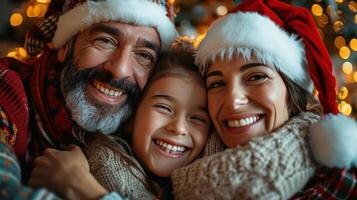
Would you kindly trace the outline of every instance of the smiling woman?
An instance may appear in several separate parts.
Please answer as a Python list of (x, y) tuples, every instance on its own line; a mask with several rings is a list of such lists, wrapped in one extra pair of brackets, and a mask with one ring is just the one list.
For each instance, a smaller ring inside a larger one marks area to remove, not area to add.
[(208, 93), (209, 110), (218, 134), (227, 147), (231, 148), (236, 146), (245, 144), (255, 137), (265, 135), (271, 132), (285, 123), (289, 118), (288, 108), (287, 104), (288, 96), (287, 89), (282, 78), (274, 68), (259, 62), (254, 57), (246, 61), (240, 56), (236, 56), (227, 62), (223, 60), (216, 60), (208, 69), (206, 78), (206, 82)]
[[(174, 171), (172, 178), (175, 198), (180, 199), (261, 199), (287, 199), (292, 197), (312, 199), (328, 196), (330, 198), (356, 198), (357, 185), (349, 182), (356, 183), (356, 170), (321, 168), (315, 161), (309, 148), (317, 147), (319, 151), (336, 148), (331, 141), (341, 135), (342, 130), (322, 128), (327, 124), (336, 124), (330, 120), (320, 119), (320, 110), (315, 103), (320, 103), (324, 113), (337, 114), (335, 86), (335, 79), (332, 73), (332, 64), (308, 10), (288, 5), (276, 0), (252, 0), (241, 3), (229, 14), (213, 23), (197, 51), (196, 59), (206, 83), (209, 113), (217, 133), (209, 137), (205, 151), (208, 156), (198, 160), (187, 166)], [(345, 159), (338, 166), (351, 167), (351, 162), (355, 157), (347, 156), (352, 149), (343, 145), (335, 151), (329, 150), (332, 155), (339, 155)], [(356, 128), (357, 123), (342, 116), (331, 116), (331, 118), (351, 123)], [(319, 93), (319, 102), (313, 97), (313, 85)], [(348, 137), (357, 142), (354, 131), (350, 131)], [(347, 195), (340, 190), (342, 184), (349, 191)], [(334, 177), (341, 177), (340, 180), (330, 180)], [(310, 140), (319, 142), (309, 145)], [(341, 185), (330, 185), (335, 182)], [(310, 184), (304, 189), (309, 180)], [(314, 135), (320, 135), (319, 139)]]

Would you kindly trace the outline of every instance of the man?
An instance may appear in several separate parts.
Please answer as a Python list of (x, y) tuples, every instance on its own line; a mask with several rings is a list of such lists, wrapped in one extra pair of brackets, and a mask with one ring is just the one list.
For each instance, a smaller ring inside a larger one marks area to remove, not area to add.
[(25, 64), (13, 59), (5, 58), (0, 60), (0, 134), (2, 141), (6, 141), (12, 145), (20, 161), (24, 174), (24, 180), (28, 179), (28, 173), (31, 169), (31, 163), (35, 157), (41, 154), (46, 147), (54, 147), (59, 149), (66, 145), (80, 142), (84, 134), (98, 132), (109, 134), (114, 133), (131, 114), (140, 93), (145, 85), (149, 75), (157, 60), (159, 52), (167, 48), (176, 35), (175, 29), (166, 12), (166, 0), (103, 0), (99, 1), (91, 0), (53, 0), (50, 6), (46, 20), (35, 27), (29, 34), (27, 41), (27, 48), (30, 54), (38, 53), (38, 47), (44, 47), (47, 39), (52, 47), (48, 49), (30, 64)]

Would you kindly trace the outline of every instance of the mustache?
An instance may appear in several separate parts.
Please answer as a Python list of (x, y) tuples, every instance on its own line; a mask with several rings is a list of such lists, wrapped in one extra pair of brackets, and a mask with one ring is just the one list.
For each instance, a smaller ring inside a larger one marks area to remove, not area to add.
[(103, 63), (92, 67), (79, 70), (77, 65), (73, 61), (72, 59), (68, 59), (64, 62), (64, 66), (62, 74), (62, 81), (63, 79), (62, 88), (64, 94), (68, 94), (69, 92), (74, 90), (79, 87), (84, 87), (86, 83), (92, 80), (97, 80), (108, 85), (112, 87), (123, 91), (128, 94), (129, 99), (135, 100), (139, 98), (142, 92), (139, 86), (131, 81), (127, 78), (122, 78), (118, 79), (113, 77), (111, 73), (103, 69)]
[(131, 94), (135, 93), (136, 90), (140, 90), (138, 86), (134, 83), (127, 79), (129, 78), (124, 78), (118, 79), (114, 78), (108, 71), (103, 70), (99, 68), (93, 68), (93, 70), (89, 72), (88, 76), (88, 80), (97, 80), (110, 86), (113, 88), (119, 89), (124, 91), (126, 93)]

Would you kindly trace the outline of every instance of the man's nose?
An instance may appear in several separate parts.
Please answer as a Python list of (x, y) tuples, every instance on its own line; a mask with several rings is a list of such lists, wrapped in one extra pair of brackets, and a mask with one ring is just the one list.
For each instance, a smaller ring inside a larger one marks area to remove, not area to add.
[(129, 48), (118, 48), (104, 65), (104, 69), (109, 72), (110, 72), (113, 77), (117, 79), (125, 78), (129, 78), (133, 76), (133, 63), (130, 61), (132, 60), (131, 56), (131, 52)]

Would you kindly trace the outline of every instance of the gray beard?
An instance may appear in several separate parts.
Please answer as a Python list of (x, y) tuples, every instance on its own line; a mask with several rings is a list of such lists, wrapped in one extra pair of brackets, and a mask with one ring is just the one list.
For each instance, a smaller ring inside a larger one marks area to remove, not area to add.
[(67, 58), (63, 64), (63, 69), (61, 73), (61, 88), (64, 98), (66, 106), (70, 112), (73, 120), (82, 128), (86, 131), (93, 132), (100, 132), (104, 134), (111, 134), (118, 130), (121, 124), (129, 118), (133, 113), (140, 95), (141, 91), (136, 85), (125, 80), (112, 80), (110, 85), (124, 89), (127, 94), (127, 99), (121, 106), (113, 106), (88, 99), (86, 92), (86, 86), (91, 77), (95, 76), (97, 74), (101, 72), (95, 70), (100, 68), (100, 66), (96, 66), (88, 69), (78, 70), (78, 67), (73, 62), (71, 58)]
[(108, 109), (102, 109), (94, 105), (86, 99), (85, 92), (85, 87), (81, 86), (69, 92), (65, 97), (66, 106), (70, 110), (73, 120), (81, 127), (86, 130), (90, 132), (94, 132), (98, 131), (105, 134), (110, 134), (115, 132), (119, 128), (123, 121), (127, 119), (132, 112), (128, 103), (123, 104), (119, 109), (113, 109), (107, 113)]

